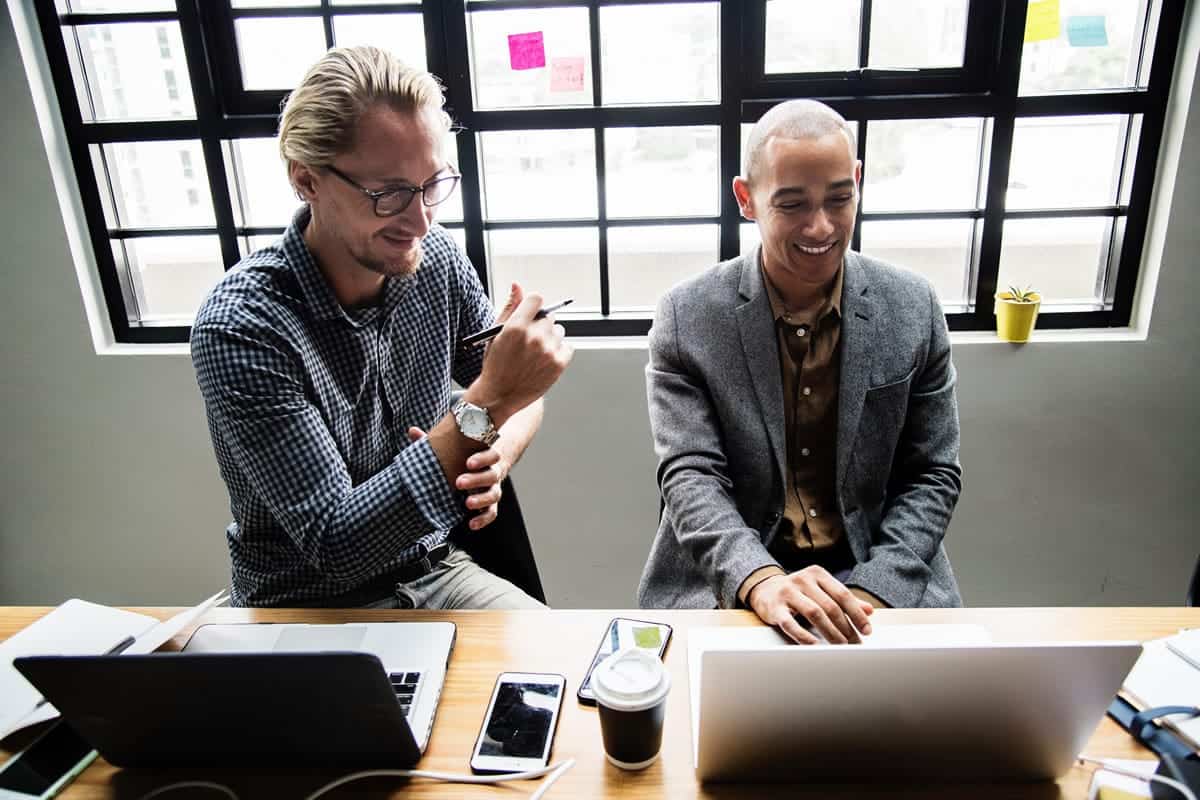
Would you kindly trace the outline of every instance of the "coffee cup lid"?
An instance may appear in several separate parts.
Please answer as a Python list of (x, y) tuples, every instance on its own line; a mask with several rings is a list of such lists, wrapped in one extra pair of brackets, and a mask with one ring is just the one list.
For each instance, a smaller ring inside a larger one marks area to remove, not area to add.
[(661, 660), (653, 653), (639, 647), (629, 647), (618, 651), (606, 658), (593, 672), (592, 681), (593, 689), (598, 701), (609, 708), (622, 711), (639, 711), (657, 705), (670, 689), (670, 676)]

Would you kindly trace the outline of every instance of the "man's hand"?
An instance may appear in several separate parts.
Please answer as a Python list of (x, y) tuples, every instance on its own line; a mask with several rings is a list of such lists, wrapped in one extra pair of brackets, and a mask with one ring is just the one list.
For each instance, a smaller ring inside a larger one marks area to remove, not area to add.
[(573, 349), (564, 340), (565, 332), (562, 326), (555, 323), (553, 315), (534, 319), (543, 304), (541, 296), (536, 294), (523, 295), (519, 287), (514, 285), (508, 302), (498, 318), (505, 328), (488, 346), (481, 375), (468, 389), (465, 397), (468, 401), (489, 409), (496, 424), (501, 425), (509, 416), (543, 396), (559, 377), (573, 356)]
[(872, 629), (867, 617), (875, 611), (871, 604), (854, 597), (850, 590), (821, 567), (814, 565), (787, 575), (777, 575), (766, 579), (752, 588), (746, 600), (758, 616), (766, 623), (777, 627), (798, 644), (816, 644), (818, 639), (798, 623), (796, 617), (803, 617), (831, 644), (860, 643), (859, 631), (868, 635)]
[[(502, 492), (501, 484), (509, 472), (513, 461), (503, 453), (499, 440), (490, 448), (475, 453), (468, 457), (466, 464), (467, 471), (458, 476), (455, 482), (455, 489), (470, 493), (466, 500), (467, 509), (478, 512), (468, 523), (471, 530), (479, 530), (495, 521), (498, 515), (498, 505)], [(410, 440), (415, 442), (424, 436), (425, 432), (415, 426), (408, 429)]]

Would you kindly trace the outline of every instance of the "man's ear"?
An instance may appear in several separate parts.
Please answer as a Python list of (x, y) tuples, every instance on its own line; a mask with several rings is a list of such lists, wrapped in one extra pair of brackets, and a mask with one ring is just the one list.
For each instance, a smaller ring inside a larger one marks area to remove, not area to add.
[(736, 176), (733, 181), (732, 186), (742, 217), (748, 220), (756, 220), (751, 192), (747, 180), (740, 176)]
[(311, 204), (316, 195), (316, 184), (315, 175), (311, 169), (306, 165), (294, 161), (289, 164), (289, 179), (299, 199)]

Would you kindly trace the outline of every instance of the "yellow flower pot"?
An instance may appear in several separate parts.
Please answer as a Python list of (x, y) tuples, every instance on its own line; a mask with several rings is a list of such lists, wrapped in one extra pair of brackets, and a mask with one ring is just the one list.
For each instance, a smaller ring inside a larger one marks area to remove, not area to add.
[(997, 337), (1003, 341), (1014, 342), (1027, 342), (1034, 327), (1040, 305), (1040, 294), (1032, 292), (1033, 302), (1019, 302), (1014, 300), (1011, 292), (998, 292), (995, 296), (995, 313), (997, 324)]

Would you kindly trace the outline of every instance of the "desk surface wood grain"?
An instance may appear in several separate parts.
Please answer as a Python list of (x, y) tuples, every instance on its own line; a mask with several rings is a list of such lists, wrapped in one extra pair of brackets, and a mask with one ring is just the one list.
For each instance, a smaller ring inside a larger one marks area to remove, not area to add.
[[(562, 673), (567, 679), (567, 692), (553, 750), (553, 760), (576, 757), (576, 764), (553, 788), (547, 798), (755, 798), (781, 796), (868, 797), (1086, 798), (1091, 770), (1077, 767), (1055, 783), (980, 785), (704, 785), (697, 782), (692, 767), (687, 665), (687, 630), (692, 627), (758, 625), (752, 613), (737, 611), (658, 611), (636, 610), (477, 611), (453, 612), (337, 610), (264, 610), (220, 608), (209, 611), (199, 623), (451, 620), (458, 626), (458, 635), (429, 747), (419, 766), (424, 769), (469, 773), (468, 758), (497, 673), (507, 670)], [(629, 774), (609, 765), (603, 757), (595, 709), (577, 704), (574, 694), (609, 618), (615, 616), (649, 619), (673, 624), (675, 635), (665, 659), (674, 683), (667, 710), (662, 758), (645, 771)], [(983, 625), (997, 641), (1147, 640), (1171, 634), (1185, 627), (1200, 627), (1200, 609), (1148, 608), (1008, 608), (1000, 609), (886, 610), (875, 613), (876, 625), (923, 623), (973, 623)], [(214, 780), (228, 784), (243, 798), (300, 798), (343, 773), (335, 770), (118, 770), (99, 759), (60, 796), (70, 799), (137, 798), (159, 786), (180, 780)], [(326, 797), (483, 798), (514, 799), (533, 793), (537, 783), (511, 784), (520, 790), (379, 778), (354, 783)], [(1151, 756), (1108, 718), (1103, 719), (1085, 751), (1102, 757), (1147, 758)], [(0, 641), (8, 637), (51, 610), (39, 607), (0, 607)], [(29, 739), (20, 733), (0, 745), (0, 757), (5, 757)], [(166, 795), (168, 800), (219, 796), (214, 793), (180, 791)], [(252, 712), (244, 719), (229, 719), (229, 736), (236, 736), (239, 726), (255, 724)], [(165, 619), (178, 609), (130, 609)], [(180, 649), (190, 634), (188, 629), (167, 647)]]

